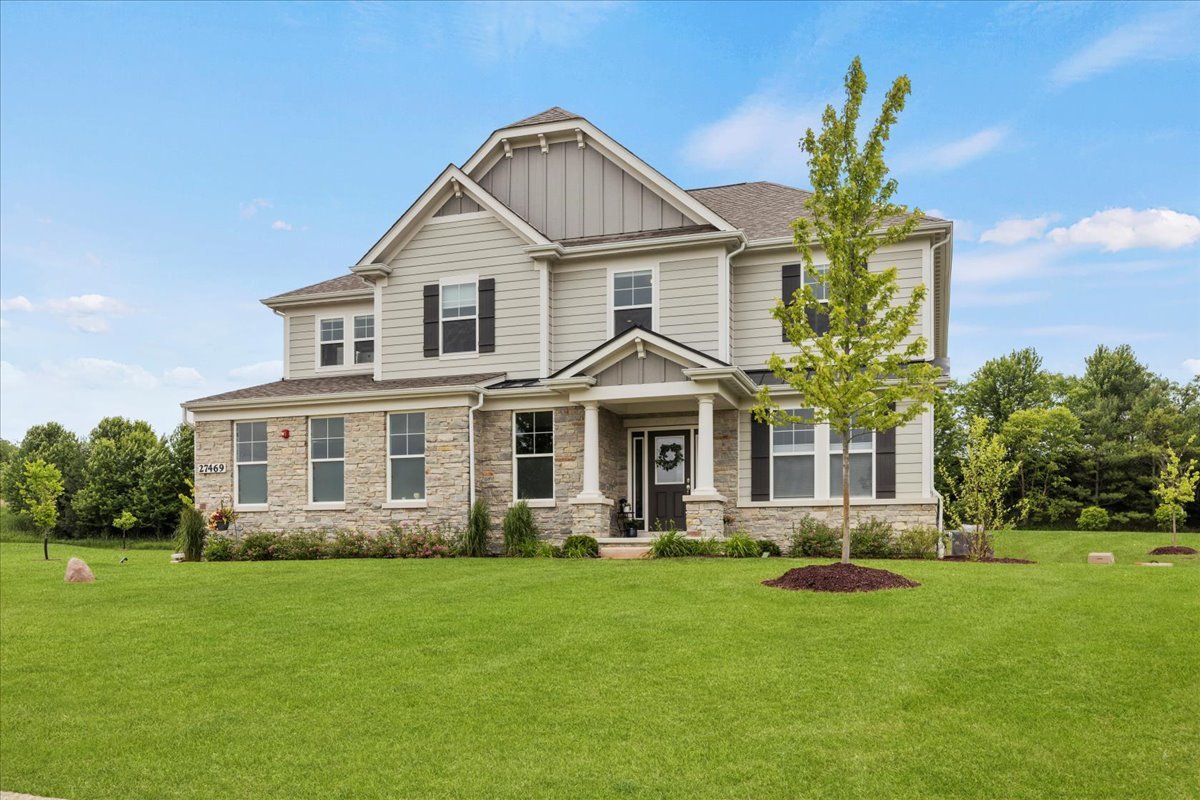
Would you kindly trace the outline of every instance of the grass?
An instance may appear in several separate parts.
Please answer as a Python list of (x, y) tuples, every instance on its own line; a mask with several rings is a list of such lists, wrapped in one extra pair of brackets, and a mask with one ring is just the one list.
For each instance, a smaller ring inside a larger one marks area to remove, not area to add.
[[(169, 565), (164, 552), (136, 552), (121, 566), (118, 553), (57, 544), (57, 561), (42, 562), (36, 545), (0, 544), (0, 788), (68, 798), (583, 797), (1196, 798), (1200, 764), (1200, 564), (1195, 557), (1166, 557), (1173, 569), (1136, 568), (1131, 561), (1168, 539), (1161, 534), (1022, 533), (1005, 534), (1000, 555), (1033, 557), (1037, 566), (874, 561), (923, 583), (919, 589), (852, 595), (789, 593), (758, 585), (801, 561), (689, 559), (633, 562), (562, 560), (333, 561)], [(74, 553), (88, 560), (99, 580), (91, 585), (63, 585), (64, 558)], [(1089, 550), (1114, 550), (1117, 566), (1082, 564)]]

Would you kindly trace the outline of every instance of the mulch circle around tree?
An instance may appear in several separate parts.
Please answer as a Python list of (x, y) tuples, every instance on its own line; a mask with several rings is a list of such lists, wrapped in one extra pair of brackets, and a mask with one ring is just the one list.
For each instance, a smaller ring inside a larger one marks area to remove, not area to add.
[[(1003, 558), (987, 557), (972, 563), (987, 563), (1010, 564), (1036, 564), (1037, 562), (1029, 560), (1016, 558)], [(967, 562), (970, 560), (965, 556), (957, 555), (959, 556), (945, 556), (942, 560), (946, 561), (961, 562)]]
[(764, 581), (763, 585), (784, 589), (829, 592), (866, 592), (898, 588), (913, 588), (921, 585), (891, 571), (864, 567), (852, 564), (836, 564), (818, 565), (791, 569), (778, 578)]
[(1162, 546), (1149, 551), (1149, 555), (1194, 555), (1198, 553), (1196, 549), (1185, 546)]

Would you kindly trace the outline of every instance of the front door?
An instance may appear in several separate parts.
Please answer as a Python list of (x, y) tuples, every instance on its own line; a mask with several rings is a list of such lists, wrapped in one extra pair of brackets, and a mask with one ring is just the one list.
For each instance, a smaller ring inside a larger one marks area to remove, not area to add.
[(647, 522), (651, 530), (674, 528), (681, 531), (686, 530), (686, 518), (683, 497), (690, 493), (690, 431), (677, 431), (653, 431), (649, 433), (649, 495), (650, 517)]

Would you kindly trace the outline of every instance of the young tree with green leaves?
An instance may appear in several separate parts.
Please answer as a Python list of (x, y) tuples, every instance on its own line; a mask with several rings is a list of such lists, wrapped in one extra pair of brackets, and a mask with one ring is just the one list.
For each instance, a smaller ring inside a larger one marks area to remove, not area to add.
[[(855, 58), (844, 77), (846, 98), (840, 115), (832, 105), (825, 109), (819, 135), (809, 128), (799, 146), (807, 155), (813, 193), (805, 203), (812, 216), (793, 221), (794, 238), (807, 278), (792, 298), (782, 298), (772, 310), (796, 350), (788, 359), (773, 353), (767, 364), (773, 373), (812, 407), (812, 418), (801, 419), (783, 410), (767, 385), (760, 388), (753, 411), (758, 421), (770, 424), (827, 423), (842, 442), (842, 563), (850, 562), (850, 445), (854, 432), (887, 430), (914, 420), (936, 396), (941, 369), (925, 361), (927, 341), (919, 335), (904, 343), (911, 334), (926, 296), (926, 286), (918, 285), (907, 298), (900, 298), (895, 267), (872, 272), (868, 259), (882, 247), (902, 241), (915, 232), (922, 215), (893, 201), (899, 186), (884, 162), (884, 146), (912, 88), (906, 75), (896, 79), (885, 97), (879, 117), (859, 145), (858, 125), (867, 82), (860, 58)], [(814, 269), (813, 248), (819, 248), (829, 265), (823, 270)], [(812, 321), (827, 315), (828, 328), (819, 332)]]
[(50, 532), (58, 521), (57, 501), (64, 491), (62, 475), (57, 467), (41, 459), (35, 459), (24, 464), (21, 488), (22, 499), (29, 515), (37, 528), (43, 533), (43, 543), (44, 559), (48, 561), (48, 541)]
[(1051, 401), (1053, 382), (1052, 376), (1043, 370), (1042, 358), (1033, 347), (1012, 351), (1007, 355), (991, 359), (973, 373), (970, 380), (963, 386), (960, 399), (968, 418), (979, 416), (986, 418), (991, 432), (998, 432), (1013, 413), (1021, 410), (1046, 407)]
[(130, 511), (125, 510), (112, 521), (113, 526), (122, 531), (122, 550), (126, 549), (128, 530), (137, 524), (138, 520)]
[(1049, 408), (1027, 408), (1013, 412), (1001, 427), (999, 433), (1011, 456), (1019, 465), (1017, 472), (1018, 504), (1026, 522), (1033, 520), (1055, 522), (1062, 518), (1069, 518), (1082, 504), (1072, 496), (1068, 473), (1079, 456), (1081, 425), (1070, 410), (1060, 405)]
[[(947, 504), (947, 512), (954, 526), (962, 531), (968, 542), (968, 559), (977, 561), (991, 555), (992, 531), (1012, 527), (1015, 515), (1006, 501), (1007, 494), (1020, 465), (1010, 459), (1001, 435), (988, 432), (988, 421), (982, 417), (974, 417), (970, 424), (965, 458), (961, 466), (961, 477), (957, 480), (944, 476), (951, 489), (952, 501)], [(968, 526), (974, 526), (973, 531), (968, 531)]]
[[(1158, 499), (1160, 509), (1166, 509), (1171, 523), (1172, 539), (1172, 546), (1177, 545), (1177, 520), (1184, 516), (1184, 505), (1195, 500), (1195, 492), (1200, 476), (1197, 471), (1197, 463), (1194, 459), (1182, 465), (1180, 455), (1168, 444), (1167, 449), (1166, 461), (1158, 479), (1157, 485), (1150, 491)], [(1189, 447), (1193, 440), (1189, 438)]]

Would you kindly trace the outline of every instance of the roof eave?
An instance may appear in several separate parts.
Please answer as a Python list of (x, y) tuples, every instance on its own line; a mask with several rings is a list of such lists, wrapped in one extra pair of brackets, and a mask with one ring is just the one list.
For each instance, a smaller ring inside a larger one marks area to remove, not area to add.
[(290, 296), (279, 296), (262, 299), (259, 302), (271, 309), (282, 309), (313, 305), (329, 304), (354, 299), (372, 299), (374, 292), (370, 287), (361, 289)]

